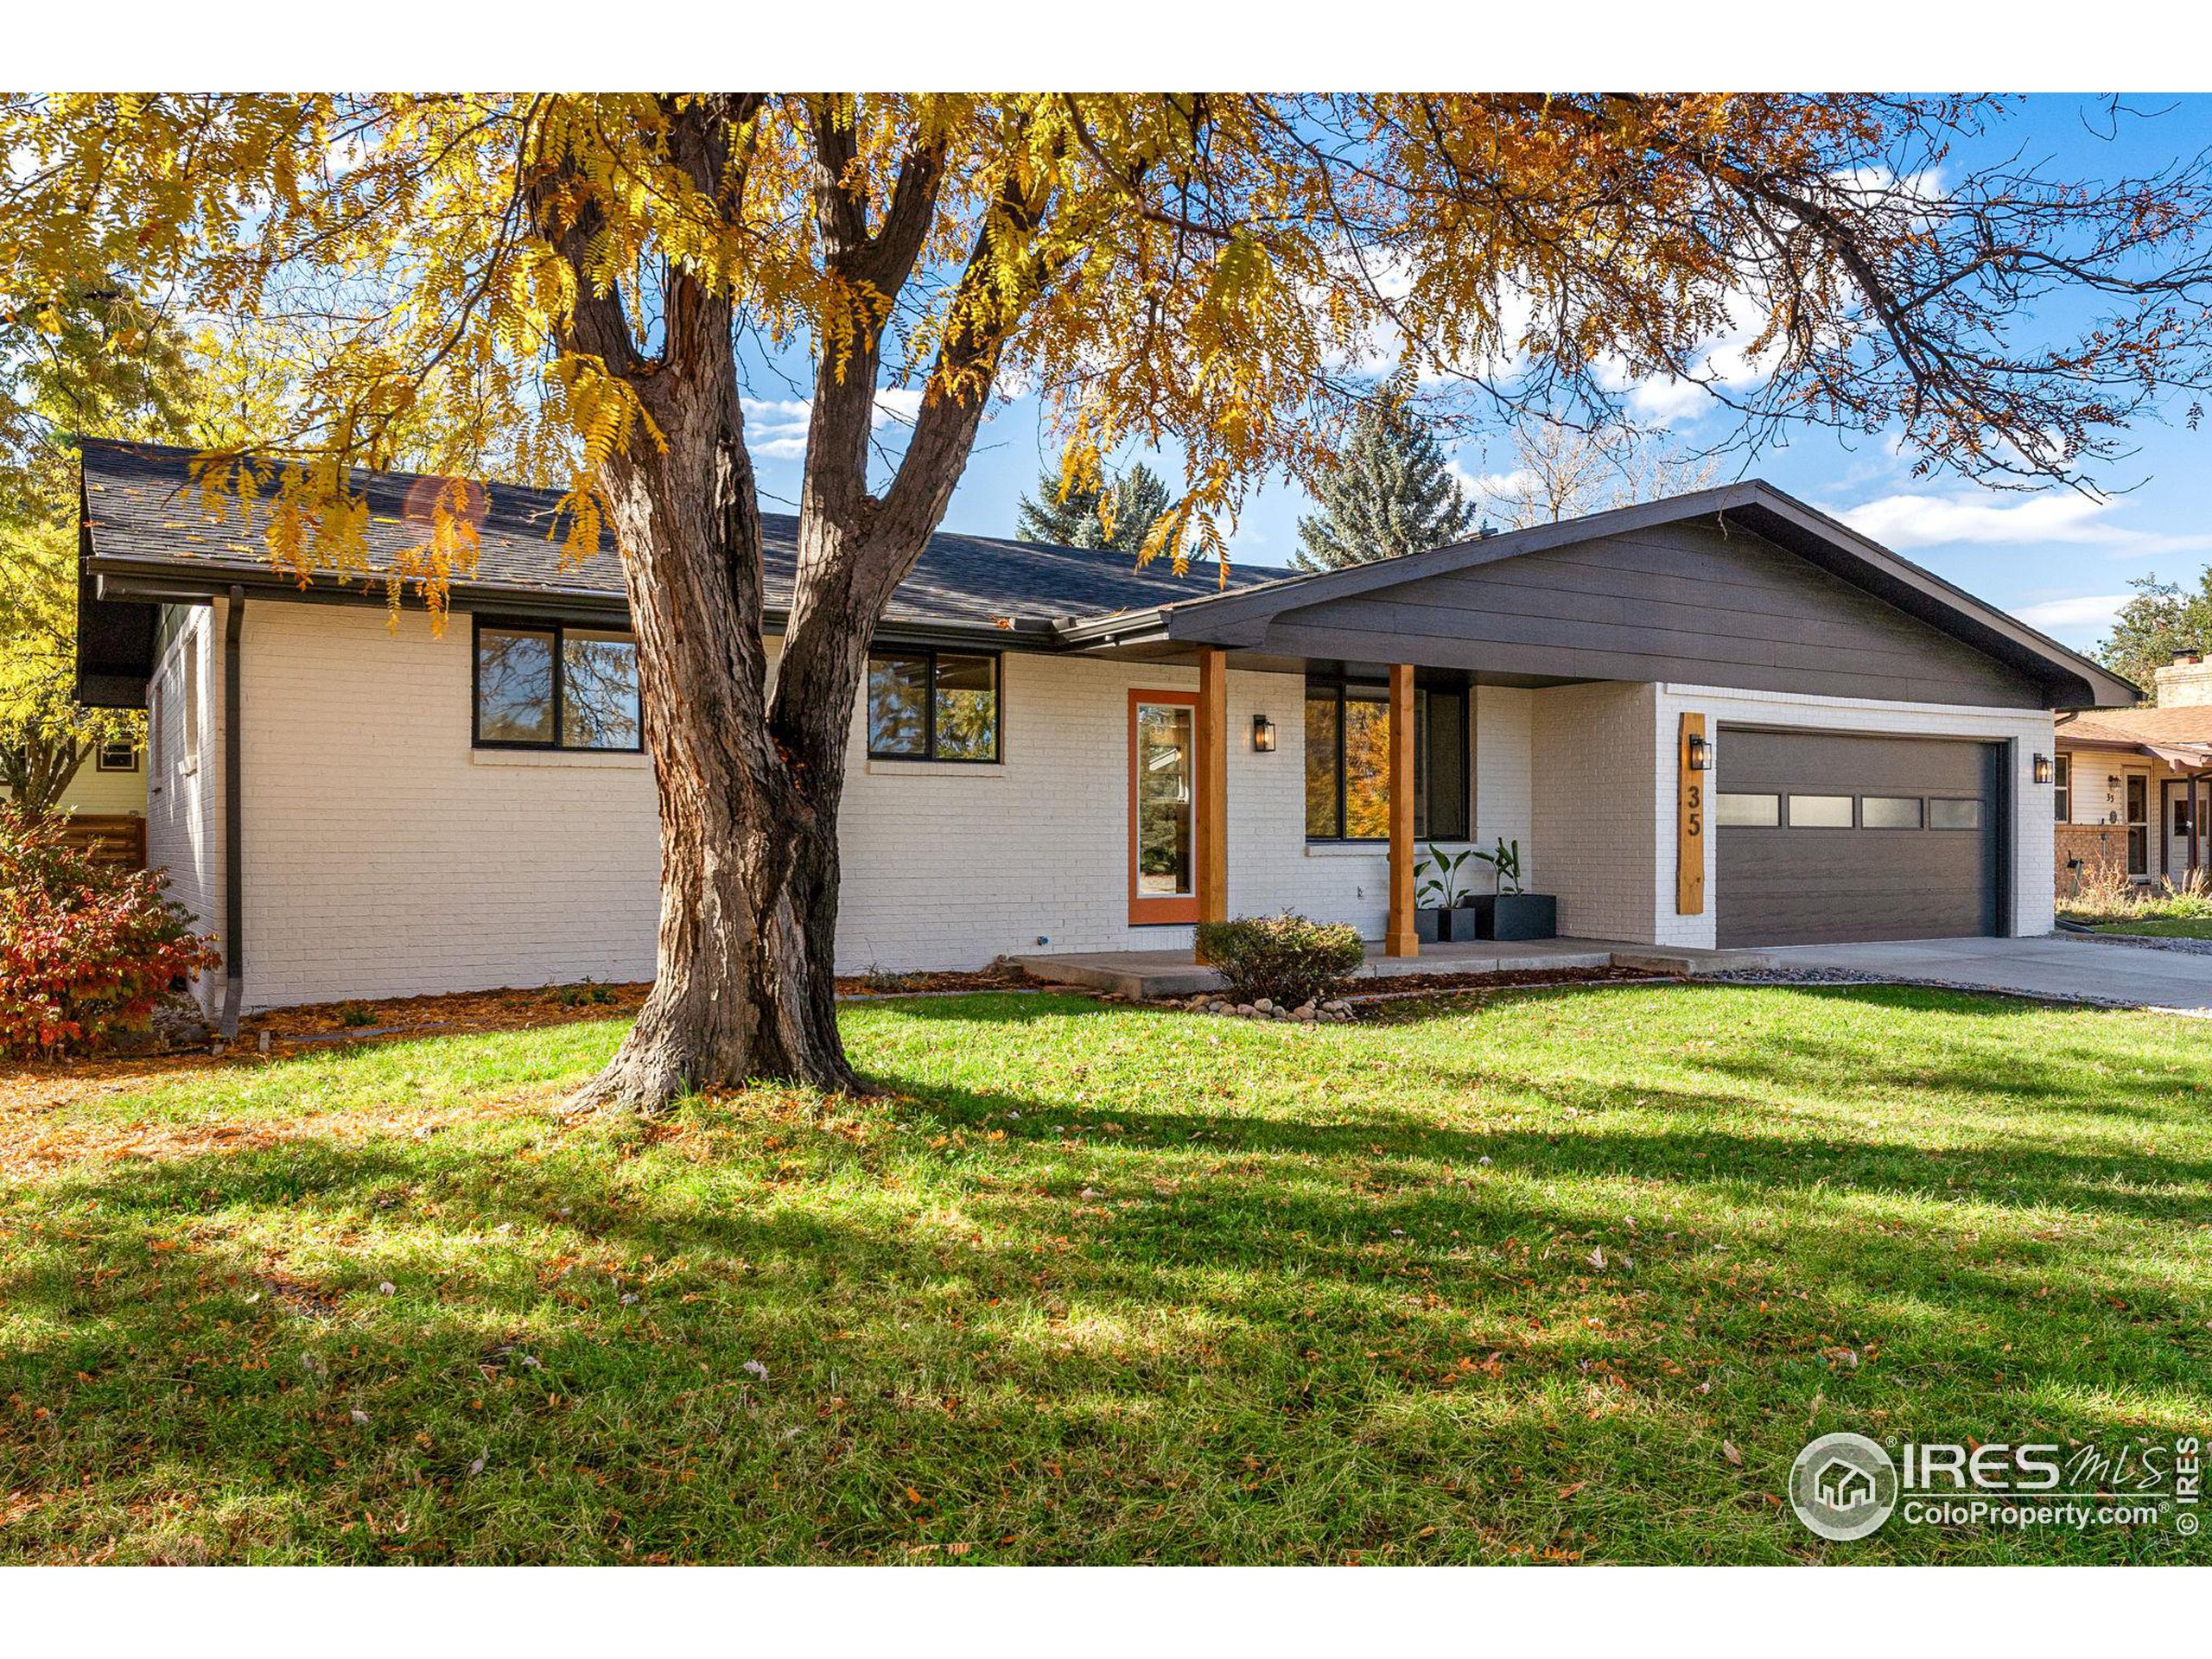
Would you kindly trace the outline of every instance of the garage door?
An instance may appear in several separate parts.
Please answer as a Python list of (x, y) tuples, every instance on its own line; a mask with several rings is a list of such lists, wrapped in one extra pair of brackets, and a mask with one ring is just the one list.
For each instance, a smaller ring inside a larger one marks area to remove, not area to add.
[(1718, 841), (1716, 899), (1719, 943), (1724, 946), (1867, 941), (1989, 935), (1999, 931), (2000, 828), (2004, 815), (2002, 748), (1995, 744), (1721, 728), (1713, 813)]

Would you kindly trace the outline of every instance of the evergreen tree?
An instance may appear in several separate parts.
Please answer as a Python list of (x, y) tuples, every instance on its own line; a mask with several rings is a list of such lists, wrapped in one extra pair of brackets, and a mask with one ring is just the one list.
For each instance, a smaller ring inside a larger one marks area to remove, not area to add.
[(1015, 534), (1023, 539), (1087, 549), (1109, 549), (1135, 556), (1154, 522), (1169, 504), (1168, 486), (1141, 461), (1109, 483), (1113, 532), (1108, 536), (1100, 509), (1101, 490), (1071, 491), (1061, 499), (1058, 471), (1040, 473), (1036, 497), (1021, 498)]
[(1362, 415), (1339, 463), (1315, 488), (1317, 512), (1297, 521), (1302, 549), (1293, 563), (1304, 570), (1330, 569), (1465, 540), (1474, 531), (1478, 513), (1449, 472), (1445, 456), (1433, 435), (1402, 412), (1370, 405)]
[(2094, 653), (2101, 663), (2140, 686), (2148, 697), (2155, 693), (2154, 671), (2171, 662), (2177, 651), (2212, 649), (2212, 567), (2201, 572), (2195, 591), (2148, 575), (2131, 581), (2137, 593), (2116, 614), (2112, 632)]

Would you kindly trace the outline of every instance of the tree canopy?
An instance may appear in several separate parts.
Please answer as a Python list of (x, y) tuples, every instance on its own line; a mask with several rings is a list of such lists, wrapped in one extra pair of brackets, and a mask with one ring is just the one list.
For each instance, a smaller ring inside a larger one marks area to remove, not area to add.
[(1510, 435), (1509, 470), (1477, 480), (1477, 496), (1485, 512), (1506, 529), (1525, 528), (1702, 489), (1715, 482), (1720, 472), (1713, 458), (1669, 446), (1649, 435), (1625, 428), (1585, 429), (1535, 412), (1514, 423)]
[(2099, 661), (2140, 687), (2149, 697), (2155, 693), (2155, 671), (2171, 663), (2177, 652), (2212, 652), (2212, 567), (2200, 571), (2194, 588), (2159, 580), (2154, 572), (2131, 582), (2136, 594), (2118, 612), (2111, 632), (2095, 652)]
[(1125, 471), (1104, 479), (1102, 487), (1063, 488), (1065, 468), (1040, 474), (1034, 496), (1025, 494), (1019, 503), (1016, 535), (1026, 539), (1089, 549), (1110, 549), (1134, 556), (1141, 553), (1154, 525), (1172, 503), (1168, 485), (1141, 461)]
[[(296, 397), (260, 447), (309, 461), (295, 485), (320, 504), (283, 557), (343, 566), (359, 555), (340, 461), (389, 465), (432, 414), (484, 469), (569, 484), (579, 537), (603, 521), (600, 461), (657, 415), (648, 383), (686, 293), (720, 296), (743, 327), (805, 346), (835, 370), (932, 389), (907, 452), (935, 453), (955, 389), (1034, 385), (1070, 433), (1068, 476), (1086, 489), (1122, 441), (1183, 440), (1189, 473), (1149, 551), (1221, 550), (1218, 520), (1268, 469), (1319, 477), (1353, 410), (1382, 382), (1450, 390), (1477, 406), (1617, 408), (1620, 386), (1655, 375), (1703, 381), (1755, 427), (1798, 420), (1900, 434), (1920, 454), (1975, 476), (2079, 475), (2114, 452), (2115, 428), (2159, 395), (2202, 385), (2204, 162), (2191, 156), (2159, 175), (2086, 184), (1955, 154), (2003, 113), (1989, 100), (1859, 96), (518, 96), (11, 97), (0, 119), (16, 167), (0, 187), (0, 281), (17, 308), (99, 272), (124, 271), (212, 312), (304, 329)], [(2096, 302), (2071, 340), (2024, 339), (2020, 316), (2061, 289)], [(1750, 314), (1759, 375), (1722, 382), (1704, 348)], [(416, 571), (435, 592), (466, 536), (426, 547)], [(839, 251), (872, 226), (866, 258)]]
[(1433, 434), (1402, 411), (1382, 404), (1364, 409), (1339, 458), (1313, 485), (1317, 511), (1297, 520), (1301, 549), (1293, 560), (1297, 568), (1310, 570), (1329, 569), (1448, 544), (1473, 534), (1479, 514), (1465, 496)]

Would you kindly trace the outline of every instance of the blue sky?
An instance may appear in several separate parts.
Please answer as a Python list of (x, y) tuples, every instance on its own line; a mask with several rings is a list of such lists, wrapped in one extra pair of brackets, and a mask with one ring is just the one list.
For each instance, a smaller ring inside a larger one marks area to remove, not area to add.
[[(2148, 573), (2191, 582), (2212, 556), (2212, 493), (2202, 481), (2212, 433), (2185, 430), (2176, 407), (2169, 422), (2141, 422), (2123, 435), (2133, 454), (2101, 470), (2102, 501), (2057, 486), (2034, 493), (1993, 490), (1942, 474), (1912, 476), (1913, 458), (1881, 437), (1848, 437), (1808, 429), (1750, 460), (1724, 455), (1721, 477), (1761, 476), (2069, 644), (2088, 648), (2102, 637), (2131, 578)], [(2026, 99), (1988, 141), (1995, 155), (2019, 147), (2055, 176), (2096, 178), (2148, 171), (2212, 144), (2212, 99), (2152, 99), (2137, 105), (2156, 118), (2112, 123), (2102, 100), (2050, 95)], [(1018, 500), (1056, 447), (1026, 397), (999, 408), (988, 423), (948, 514), (946, 528), (981, 534), (1013, 535)], [(749, 426), (771, 508), (796, 500), (805, 416), (802, 385), (783, 392), (772, 378), (755, 377)], [(1239, 562), (1285, 564), (1297, 547), (1295, 519), (1309, 505), (1298, 487), (1274, 480), (1250, 497), (1233, 542)], [(1688, 446), (1719, 442), (1732, 430), (1732, 417), (1692, 386), (1661, 385), (1637, 388), (1631, 402)], [(1510, 447), (1502, 440), (1460, 446), (1454, 458), (1468, 474), (1506, 470)]]

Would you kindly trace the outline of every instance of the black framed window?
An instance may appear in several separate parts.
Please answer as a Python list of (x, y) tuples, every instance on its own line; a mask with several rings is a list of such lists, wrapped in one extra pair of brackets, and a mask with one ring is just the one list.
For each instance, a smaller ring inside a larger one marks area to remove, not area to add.
[(474, 682), (474, 737), (477, 747), (634, 752), (643, 747), (636, 642), (627, 632), (559, 624), (510, 622), (479, 618), (475, 624)]
[(995, 763), (1001, 757), (1001, 658), (999, 653), (887, 645), (870, 652), (868, 671), (868, 753), (870, 758), (973, 764)]
[[(1313, 841), (1386, 841), (1389, 834), (1389, 691), (1385, 685), (1315, 677), (1308, 679), (1306, 709), (1306, 836)], [(1471, 802), (1469, 784), (1469, 700), (1465, 687), (1417, 684), (1414, 692), (1414, 835), (1424, 839), (1465, 840), (1471, 834)]]
[(108, 739), (100, 745), (96, 755), (96, 771), (105, 772), (134, 772), (139, 769), (138, 746), (133, 738)]

